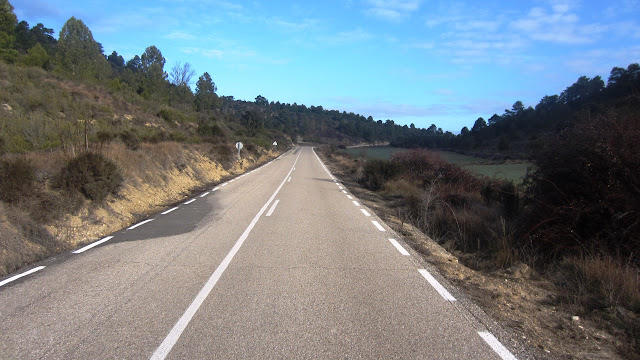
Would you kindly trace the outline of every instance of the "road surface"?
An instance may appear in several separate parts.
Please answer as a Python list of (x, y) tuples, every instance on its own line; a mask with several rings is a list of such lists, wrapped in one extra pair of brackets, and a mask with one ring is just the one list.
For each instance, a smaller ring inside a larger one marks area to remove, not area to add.
[(378, 217), (357, 201), (326, 169), (311, 147), (297, 148), (255, 171), (215, 187), (157, 215), (74, 252), (60, 255), (0, 280), (0, 357), (4, 359), (62, 359), (121, 358), (125, 359), (340, 358), (513, 359), (513, 355), (437, 280)]

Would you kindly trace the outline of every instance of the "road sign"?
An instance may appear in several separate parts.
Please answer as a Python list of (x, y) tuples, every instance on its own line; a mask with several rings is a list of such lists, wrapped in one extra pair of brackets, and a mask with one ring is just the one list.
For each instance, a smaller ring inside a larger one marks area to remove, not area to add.
[(243, 146), (242, 142), (236, 142), (236, 144), (235, 145), (238, 151), (238, 160), (242, 159), (241, 158), (241, 156), (240, 152), (243, 147)]
[(274, 141), (272, 145), (275, 146), (277, 146), (277, 144), (278, 146), (277, 141)]

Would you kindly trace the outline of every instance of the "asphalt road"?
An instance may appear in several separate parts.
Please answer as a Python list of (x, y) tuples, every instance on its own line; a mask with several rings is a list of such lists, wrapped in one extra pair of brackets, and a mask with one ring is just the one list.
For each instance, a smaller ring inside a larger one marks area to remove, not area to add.
[(214, 188), (130, 228), (117, 232), (90, 247), (52, 258), (22, 272), (0, 280), (0, 359), (87, 359), (110, 358), (126, 359), (297, 358), (352, 358), (509, 359), (514, 357), (457, 299), (430, 274), (402, 243), (394, 242), (395, 234), (332, 177), (310, 147), (297, 148), (258, 170)]

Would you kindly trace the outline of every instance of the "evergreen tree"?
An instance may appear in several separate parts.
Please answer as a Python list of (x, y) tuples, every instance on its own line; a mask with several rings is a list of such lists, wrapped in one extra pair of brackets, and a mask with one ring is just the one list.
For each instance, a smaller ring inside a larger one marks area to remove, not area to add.
[(56, 58), (56, 70), (61, 73), (75, 80), (93, 80), (103, 78), (108, 72), (108, 65), (105, 58), (102, 53), (101, 45), (95, 41), (90, 30), (81, 20), (71, 17), (65, 24), (60, 32), (59, 40), (57, 45)]
[(16, 35), (17, 18), (13, 12), (14, 8), (7, 0), (0, 0), (0, 60), (11, 63), (17, 59), (18, 52), (14, 49), (15, 45)]
[(198, 80), (196, 84), (196, 92), (195, 96), (196, 110), (199, 112), (205, 112), (220, 106), (220, 103), (217, 95), (216, 94), (217, 88), (210, 75), (206, 71)]
[(161, 98), (166, 94), (167, 75), (164, 71), (164, 66), (166, 61), (161, 52), (156, 46), (150, 46), (145, 49), (145, 51), (140, 58), (140, 69), (143, 74), (142, 81), (142, 95), (147, 98), (154, 96)]

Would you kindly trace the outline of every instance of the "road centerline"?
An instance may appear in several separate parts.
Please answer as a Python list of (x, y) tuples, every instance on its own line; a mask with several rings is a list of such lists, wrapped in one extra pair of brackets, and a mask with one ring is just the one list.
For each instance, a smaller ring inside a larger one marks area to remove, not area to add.
[(276, 207), (280, 201), (281, 200), (276, 200), (271, 207), (265, 216), (268, 217), (270, 217), (273, 213)]
[(208, 296), (247, 238), (264, 212), (273, 201), (295, 168), (301, 153), (300, 151), (292, 167), (287, 174), (282, 182), (269, 199), (255, 216), (249, 225), (244, 231), (232, 248), (208, 280), (192, 302), (153, 354), (150, 359), (154, 360), (165, 359), (176, 343), (188, 325)]

